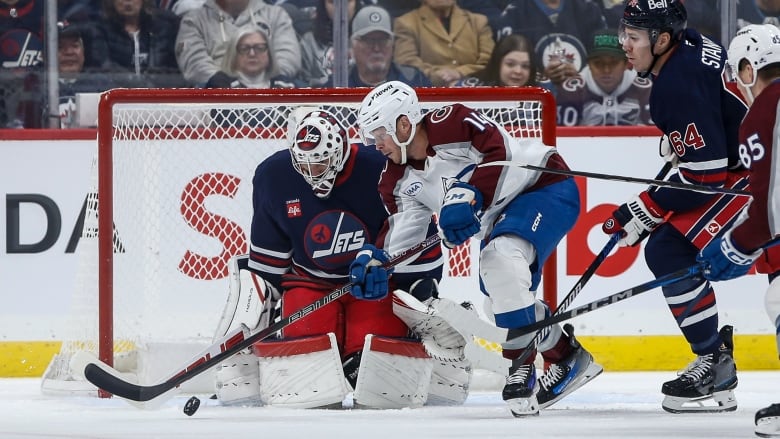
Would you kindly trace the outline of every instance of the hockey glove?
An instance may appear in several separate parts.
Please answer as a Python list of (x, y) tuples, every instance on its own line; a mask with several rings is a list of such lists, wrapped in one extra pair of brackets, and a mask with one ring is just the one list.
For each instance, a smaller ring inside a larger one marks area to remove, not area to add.
[(608, 219), (602, 224), (602, 230), (607, 234), (621, 233), (622, 237), (618, 244), (620, 246), (634, 246), (648, 236), (650, 232), (663, 222), (667, 212), (660, 207), (652, 200), (647, 192), (642, 192), (616, 209)]
[(378, 249), (374, 246), (368, 244), (363, 246), (357, 254), (356, 259), (350, 264), (349, 271), (349, 276), (350, 280), (353, 284), (351, 288), (351, 295), (359, 299), (380, 300), (387, 296), (388, 292), (388, 279), (393, 269), (387, 269), (381, 266), (389, 261), (389, 256), (384, 250)]
[(707, 280), (714, 281), (723, 281), (739, 277), (745, 275), (762, 252), (761, 249), (753, 253), (748, 253), (738, 248), (731, 240), (731, 231), (728, 231), (725, 235), (710, 242), (697, 256), (697, 261), (704, 264), (704, 270), (703, 275)]
[(464, 182), (454, 182), (446, 192), (439, 217), (439, 227), (443, 242), (448, 248), (452, 248), (463, 243), (480, 230), (481, 226), (478, 214), (482, 209), (483, 197), (477, 188)]

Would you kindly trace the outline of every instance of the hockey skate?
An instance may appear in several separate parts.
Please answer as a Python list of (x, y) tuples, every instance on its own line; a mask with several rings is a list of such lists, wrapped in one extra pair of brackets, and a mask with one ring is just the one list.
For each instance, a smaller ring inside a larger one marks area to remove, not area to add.
[(539, 389), (539, 385), (534, 364), (528, 364), (514, 365), (509, 368), (509, 374), (506, 379), (506, 383), (503, 389), (502, 396), (509, 406), (511, 413), (516, 417), (530, 416), (539, 414), (539, 406), (536, 395)]
[(756, 423), (755, 434), (758, 436), (767, 438), (780, 437), (780, 403), (776, 404), (773, 404), (758, 411), (755, 416), (755, 425)]
[(575, 337), (572, 325), (566, 324), (563, 329), (569, 336), (573, 351), (567, 358), (560, 362), (551, 364), (546, 371), (540, 378), (540, 389), (537, 396), (538, 403), (541, 409), (549, 407), (570, 393), (584, 385), (603, 372), (603, 368), (600, 364), (596, 363), (590, 353), (582, 347)]
[(662, 406), (664, 410), (673, 413), (703, 412), (710, 413), (734, 411), (738, 408), (733, 390), (737, 387), (738, 381), (736, 373), (736, 366), (733, 359), (733, 328), (725, 325), (720, 332), (723, 344), (716, 353), (700, 356), (685, 369), (677, 379), (663, 383), (662, 392), (665, 396)]

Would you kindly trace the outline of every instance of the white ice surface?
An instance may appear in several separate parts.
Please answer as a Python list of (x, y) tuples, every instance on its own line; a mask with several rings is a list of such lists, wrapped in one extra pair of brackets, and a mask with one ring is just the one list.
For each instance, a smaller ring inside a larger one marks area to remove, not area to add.
[(369, 439), (456, 438), (664, 438), (673, 439), (696, 438), (754, 438), (754, 414), (758, 409), (780, 400), (780, 372), (740, 372), (737, 391), (738, 411), (730, 413), (673, 415), (661, 410), (660, 383), (674, 377), (674, 372), (653, 373), (606, 373), (536, 417), (517, 419), (510, 415), (498, 392), (473, 392), (462, 407), (425, 407), (420, 409), (376, 411), (356, 410), (301, 410), (270, 408), (223, 408), (202, 394), (200, 410), (192, 418), (183, 414), (182, 408), (189, 395), (175, 397), (156, 410), (140, 410), (117, 398), (106, 400), (82, 397), (49, 397), (39, 392), (37, 379), (0, 379), (0, 439), (57, 438), (104, 438), (141, 439), (164, 438), (214, 438), (299, 439), (324, 438)]

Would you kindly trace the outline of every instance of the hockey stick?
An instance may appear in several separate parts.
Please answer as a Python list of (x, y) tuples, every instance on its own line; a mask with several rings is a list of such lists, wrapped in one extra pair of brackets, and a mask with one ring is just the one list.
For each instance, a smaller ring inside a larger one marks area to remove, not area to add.
[(690, 267), (685, 268), (633, 287), (613, 294), (569, 310), (558, 313), (530, 325), (515, 330), (513, 335), (520, 336), (532, 333), (552, 325), (622, 301), (654, 289), (675, 283), (679, 281), (701, 275), (703, 268), (701, 264), (697, 264)]
[[(349, 293), (353, 284), (349, 283), (333, 291), (291, 315), (254, 334), (250, 335), (240, 329), (232, 332), (214, 343), (199, 357), (159, 384), (151, 385), (142, 385), (131, 383), (123, 377), (120, 372), (93, 357), (91, 361), (80, 360), (84, 365), (82, 370), (85, 378), (100, 389), (128, 400), (142, 402), (152, 400), (174, 389), (183, 383), (213, 367), (235, 354), (268, 337), (326, 305)], [(384, 267), (390, 268), (440, 243), (440, 237), (436, 234), (393, 257)]]
[[(620, 233), (614, 233), (596, 257), (560, 303), (552, 316), (560, 315), (567, 309), (576, 298), (584, 286), (595, 273), (600, 266), (617, 244), (621, 237)], [(538, 345), (546, 336), (546, 332), (544, 328), (537, 330), (532, 341), (522, 352), (516, 361), (520, 365), (528, 358)]]
[(480, 164), (479, 167), (492, 166), (514, 166), (542, 172), (571, 176), (575, 176), (625, 182), (647, 184), (656, 186), (687, 190), (705, 193), (713, 193), (746, 196), (753, 196), (749, 191), (736, 189), (722, 188), (717, 188), (701, 185), (680, 183), (676, 182), (617, 175), (594, 173), (590, 172), (556, 169), (509, 161), (495, 161)]

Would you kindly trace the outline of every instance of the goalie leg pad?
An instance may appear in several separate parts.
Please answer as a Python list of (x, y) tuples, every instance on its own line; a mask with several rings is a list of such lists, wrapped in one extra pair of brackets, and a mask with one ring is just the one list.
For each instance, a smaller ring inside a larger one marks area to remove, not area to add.
[(314, 336), (291, 340), (261, 342), (254, 345), (255, 354), (259, 356), (261, 385), (260, 392), (263, 402), (271, 406), (298, 408), (341, 408), (344, 399), (350, 390), (343, 375), (341, 359), (334, 333), (330, 333), (326, 335)]
[(231, 258), (229, 262), (229, 271), (230, 287), (228, 297), (216, 331), (214, 341), (243, 324), (254, 333), (269, 326), (274, 317), (276, 306), (281, 296), (279, 292), (274, 287), (248, 268), (248, 255), (239, 255)]
[(376, 336), (370, 334), (366, 336), (354, 394), (354, 407), (359, 408), (389, 409), (414, 408), (422, 406), (427, 400), (433, 362), (419, 342)]
[(257, 406), (262, 405), (260, 394), (259, 360), (254, 354), (248, 351), (243, 351), (231, 357), (226, 361), (218, 365), (215, 370), (216, 386), (216, 395), (221, 404), (227, 406)]

